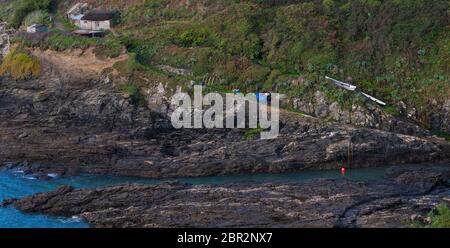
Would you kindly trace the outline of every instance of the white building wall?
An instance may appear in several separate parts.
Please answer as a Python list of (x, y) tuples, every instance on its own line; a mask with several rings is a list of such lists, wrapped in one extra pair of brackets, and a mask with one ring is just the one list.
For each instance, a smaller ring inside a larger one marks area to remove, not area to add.
[(97, 30), (110, 30), (110, 21), (102, 21), (98, 23), (98, 27), (99, 29)]
[(81, 20), (79, 26), (81, 29), (97, 31), (108, 30), (110, 30), (110, 21), (89, 21)]
[(90, 21), (81, 20), (80, 23), (80, 28), (83, 29), (88, 30), (92, 30), (92, 22)]

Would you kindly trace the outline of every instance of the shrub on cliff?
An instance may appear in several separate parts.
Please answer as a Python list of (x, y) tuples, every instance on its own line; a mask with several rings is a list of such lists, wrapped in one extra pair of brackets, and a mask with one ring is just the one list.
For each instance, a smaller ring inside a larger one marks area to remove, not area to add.
[[(205, 74), (214, 72), (221, 78), (224, 85), (233, 85), (243, 90), (251, 90), (256, 86), (288, 94), (302, 92), (298, 97), (308, 97), (320, 87), (326, 74), (342, 79), (353, 78), (352, 82), (367, 92), (392, 104), (402, 101), (409, 106), (420, 107), (431, 99), (443, 97), (448, 90), (448, 68), (449, 0), (426, 1), (422, 0), (399, 0), (393, 1), (367, 0), (323, 0), (319, 1), (307, 0), (253, 0), (249, 1), (214, 1), (198, 9), (172, 6), (166, 7), (165, 1), (156, 1), (120, 10), (124, 15), (123, 22), (116, 31), (132, 38), (133, 42), (127, 47), (144, 65), (161, 64), (192, 69), (195, 76), (200, 78)], [(350, 105), (353, 100), (342, 93), (334, 87), (330, 87), (331, 94)], [(307, 78), (311, 86), (306, 88), (301, 85), (291, 85), (290, 81), (300, 76)], [(164, 15), (169, 10), (174, 11), (183, 10), (192, 12), (180, 17)]]
[(26, 79), (30, 77), (39, 77), (41, 72), (41, 67), (39, 61), (24, 51), (16, 50), (12, 50), (4, 59), (0, 67), (0, 76), (4, 76), (5, 74), (9, 73), (14, 80), (21, 80)]
[(22, 25), (28, 26), (32, 25), (36, 23), (40, 24), (44, 24), (48, 26), (51, 26), (52, 22), (51, 23), (51, 18), (50, 14), (46, 11), (38, 10), (36, 10), (27, 15), (24, 19), (22, 23), (24, 24)]
[(139, 86), (135, 83), (127, 83), (129, 84), (122, 85), (120, 88), (121, 91), (125, 94), (129, 95), (132, 101), (136, 104), (140, 106), (145, 107), (146, 105), (146, 101), (145, 97), (140, 91)]
[(16, 9), (15, 9), (13, 17), (10, 24), (12, 27), (16, 28), (20, 27), (23, 21), (27, 16), (29, 14), (34, 11), (39, 10), (47, 11), (50, 10), (52, 4), (52, 0), (23, 0), (19, 1)]
[(441, 204), (437, 206), (436, 210), (431, 212), (429, 216), (431, 219), (431, 225), (429, 225), (433, 228), (450, 228), (450, 211), (449, 207), (445, 204)]
[(89, 47), (98, 43), (98, 39), (82, 37), (77, 36), (68, 34), (60, 34), (56, 33), (44, 41), (43, 41), (41, 45), (45, 46), (45, 45), (53, 50), (58, 51), (63, 51), (69, 49), (86, 49)]
[[(165, 0), (123, 2), (116, 0), (110, 0), (107, 5), (99, 0), (96, 7), (119, 9), (122, 14), (121, 23), (114, 28), (114, 34), (103, 39), (78, 37), (62, 34), (45, 35), (42, 41), (35, 42), (35, 38), (25, 36), (21, 45), (61, 50), (97, 46), (96, 53), (108, 57), (118, 56), (126, 48), (143, 70), (142, 75), (153, 82), (153, 66), (164, 65), (193, 70), (194, 77), (168, 75), (180, 84), (192, 80), (201, 81), (204, 75), (213, 73), (220, 78), (218, 88), (232, 86), (248, 92), (257, 89), (280, 92), (292, 97), (308, 99), (318, 90), (323, 90), (329, 100), (336, 101), (345, 108), (352, 105), (357, 98), (354, 94), (343, 91), (324, 81), (326, 75), (348, 81), (368, 93), (394, 106), (402, 102), (410, 109), (417, 109), (415, 120), (427, 127), (433, 118), (426, 106), (433, 101), (442, 102), (448, 97), (450, 76), (450, 2), (446, 0), (398, 0), (392, 1), (370, 0), (286, 0), (210, 1), (206, 4), (174, 5)], [(0, 19), (14, 14), (8, 4), (0, 6)], [(128, 69), (128, 63), (119, 63), (121, 69)], [(302, 77), (301, 83), (292, 81)], [(388, 107), (387, 112), (397, 112)], [(66, 12), (60, 7), (60, 15)]]

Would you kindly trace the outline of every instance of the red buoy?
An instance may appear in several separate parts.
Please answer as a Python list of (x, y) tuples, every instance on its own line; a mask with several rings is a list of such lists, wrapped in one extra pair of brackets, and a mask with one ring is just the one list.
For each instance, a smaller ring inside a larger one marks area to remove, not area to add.
[(344, 167), (342, 167), (341, 170), (341, 175), (344, 176), (345, 176), (346, 172), (346, 168)]

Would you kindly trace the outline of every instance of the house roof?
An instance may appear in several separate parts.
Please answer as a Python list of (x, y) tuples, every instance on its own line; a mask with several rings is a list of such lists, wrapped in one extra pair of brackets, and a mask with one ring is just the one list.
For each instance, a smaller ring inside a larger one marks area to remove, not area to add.
[(113, 14), (115, 13), (108, 11), (92, 11), (90, 12), (89, 12), (82, 17), (81, 20), (90, 21), (105, 21), (110, 20), (113, 18)]
[(81, 15), (77, 15), (71, 16), (71, 19), (74, 20), (78, 21), (82, 19), (84, 16), (85, 15), (79, 14)]

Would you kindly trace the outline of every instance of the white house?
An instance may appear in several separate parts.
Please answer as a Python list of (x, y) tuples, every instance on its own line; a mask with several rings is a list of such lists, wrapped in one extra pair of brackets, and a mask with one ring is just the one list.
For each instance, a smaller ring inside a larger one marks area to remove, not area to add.
[(80, 15), (72, 15), (70, 18), (70, 19), (75, 26), (80, 27), (81, 25), (81, 19), (82, 19), (84, 15), (82, 14), (78, 14)]
[(79, 24), (79, 28), (83, 30), (100, 31), (110, 30), (111, 28), (111, 23), (114, 16), (114, 13), (109, 11), (92, 11), (85, 14), (85, 15), (80, 18)]

